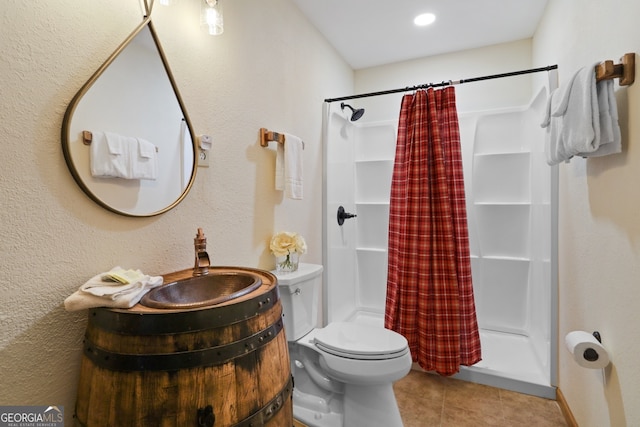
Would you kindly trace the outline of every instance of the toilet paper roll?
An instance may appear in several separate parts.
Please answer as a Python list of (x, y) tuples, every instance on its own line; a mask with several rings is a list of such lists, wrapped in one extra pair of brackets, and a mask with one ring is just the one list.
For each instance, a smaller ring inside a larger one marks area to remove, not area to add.
[(572, 331), (566, 335), (565, 340), (567, 348), (572, 355), (577, 364), (583, 367), (593, 369), (600, 369), (605, 367), (609, 364), (610, 360), (608, 352), (594, 336), (593, 334), (583, 331)]

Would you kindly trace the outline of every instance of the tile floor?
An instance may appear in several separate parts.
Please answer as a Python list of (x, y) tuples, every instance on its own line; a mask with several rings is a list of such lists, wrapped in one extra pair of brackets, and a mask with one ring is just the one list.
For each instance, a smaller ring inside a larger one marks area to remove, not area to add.
[(412, 370), (407, 376), (394, 384), (394, 389), (405, 427), (518, 427), (522, 426), (549, 427), (567, 426), (560, 409), (555, 401), (450, 378), (446, 378), (433, 374)]

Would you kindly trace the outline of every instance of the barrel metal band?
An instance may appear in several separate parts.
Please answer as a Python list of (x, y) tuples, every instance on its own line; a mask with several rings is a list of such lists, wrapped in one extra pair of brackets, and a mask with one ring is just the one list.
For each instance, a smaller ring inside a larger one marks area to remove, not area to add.
[(279, 291), (277, 285), (274, 288), (253, 298), (233, 304), (221, 306), (216, 306), (200, 309), (180, 311), (150, 312), (135, 312), (123, 310), (104, 308), (96, 308), (90, 309), (88, 314), (90, 323), (103, 330), (125, 335), (148, 335), (171, 334), (206, 330), (241, 322), (267, 311), (279, 301)]
[(273, 324), (257, 333), (242, 339), (225, 345), (183, 352), (147, 354), (134, 354), (118, 353), (98, 347), (86, 337), (84, 341), (84, 353), (95, 365), (109, 370), (130, 372), (135, 371), (174, 371), (199, 367), (219, 365), (256, 350), (272, 341), (283, 328), (283, 322), (281, 318)]
[(232, 427), (252, 427), (263, 426), (278, 413), (291, 397), (293, 389), (293, 377), (290, 377), (284, 388), (269, 402), (261, 410), (245, 419), (239, 423), (233, 425)]

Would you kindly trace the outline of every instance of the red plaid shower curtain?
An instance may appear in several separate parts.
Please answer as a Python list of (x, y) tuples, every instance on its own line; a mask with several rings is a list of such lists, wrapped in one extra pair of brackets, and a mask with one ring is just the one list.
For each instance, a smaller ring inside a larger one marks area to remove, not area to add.
[(472, 284), (460, 140), (454, 86), (438, 90), (428, 89), (404, 96), (402, 100), (390, 203), (387, 294), (386, 298), (385, 327), (401, 334), (407, 338), (413, 358), (424, 369), (444, 375), (452, 375), (459, 371), (459, 365), (471, 365), (481, 360), (480, 343)]

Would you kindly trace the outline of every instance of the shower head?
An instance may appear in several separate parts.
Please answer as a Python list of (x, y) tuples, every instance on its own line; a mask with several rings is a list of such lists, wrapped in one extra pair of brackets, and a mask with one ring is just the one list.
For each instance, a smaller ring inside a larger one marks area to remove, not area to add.
[(341, 108), (343, 111), (345, 107), (347, 107), (352, 110), (352, 114), (350, 120), (352, 121), (356, 121), (362, 117), (365, 111), (365, 108), (355, 109), (349, 105), (344, 103), (341, 103)]

